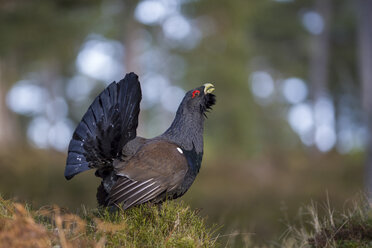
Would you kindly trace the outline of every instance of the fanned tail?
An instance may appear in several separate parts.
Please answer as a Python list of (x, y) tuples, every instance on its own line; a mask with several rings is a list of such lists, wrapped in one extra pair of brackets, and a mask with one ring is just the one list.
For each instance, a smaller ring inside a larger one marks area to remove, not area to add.
[(77, 174), (92, 168), (100, 168), (110, 166), (113, 160), (121, 157), (121, 152), (126, 143), (136, 137), (136, 131), (138, 124), (138, 116), (140, 109), (139, 107), (142, 96), (138, 76), (134, 73), (129, 73), (118, 83), (114, 82), (109, 85), (93, 102), (77, 127), (69, 144), (68, 154), (65, 171), (65, 176), (68, 180)]

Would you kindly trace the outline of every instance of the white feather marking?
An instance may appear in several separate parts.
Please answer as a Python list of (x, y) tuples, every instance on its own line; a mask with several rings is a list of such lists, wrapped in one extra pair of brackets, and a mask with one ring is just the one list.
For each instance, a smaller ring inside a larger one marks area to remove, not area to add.
[[(130, 183), (124, 187), (118, 190), (118, 191), (111, 195), (111, 197), (112, 197), (116, 195), (124, 190), (128, 188), (138, 182), (133, 180), (134, 181)], [(124, 193), (125, 194), (132, 191), (133, 190), (146, 183), (151, 182), (149, 181), (153, 180), (152, 178), (146, 181), (141, 183), (130, 190)], [(121, 184), (116, 188), (121, 188), (119, 187), (123, 184)], [(124, 182), (123, 186), (125, 184)]]
[(143, 199), (139, 202), (145, 202), (151, 200), (161, 193), (161, 188), (158, 188), (161, 186), (159, 186), (155, 187), (152, 191), (151, 194), (146, 196), (147, 197)]
[(160, 186), (159, 185), (154, 188), (153, 188), (148, 192), (139, 198), (137, 199), (127, 206), (125, 207), (128, 208), (134, 205), (144, 203), (142, 202), (146, 202), (152, 199), (153, 198), (149, 198), (149, 194), (150, 196), (151, 197), (154, 193), (156, 196), (157, 190)]
[(111, 195), (111, 197), (115, 196), (116, 195), (122, 191), (136, 183), (138, 182), (136, 181), (131, 182), (124, 187), (121, 188), (120, 187), (123, 185), (124, 185), (129, 181), (125, 181), (125, 182), (116, 187), (116, 188), (120, 188), (120, 189), (118, 191)]
[(156, 183), (157, 182), (154, 182), (142, 188), (138, 191), (135, 192), (131, 195), (127, 197), (128, 199), (133, 197), (134, 196), (138, 194), (149, 187), (150, 187)]
[(181, 148), (177, 147), (177, 149), (179, 152), (179, 153), (183, 154), (183, 152)]
[(117, 188), (121, 188), (125, 185), (136, 183), (138, 181), (131, 180), (127, 178), (127, 179), (122, 182), (118, 185), (114, 185), (116, 189)]
[[(125, 192), (118, 197), (114, 197), (118, 199), (134, 190), (143, 185), (151, 181), (152, 180), (153, 180), (152, 178), (148, 180), (139, 184)], [(123, 191), (123, 190), (128, 188), (128, 187), (133, 185), (133, 183), (131, 183), (131, 184), (116, 192), (110, 197), (112, 197), (116, 195), (120, 192)], [(135, 183), (137, 182), (136, 180)]]

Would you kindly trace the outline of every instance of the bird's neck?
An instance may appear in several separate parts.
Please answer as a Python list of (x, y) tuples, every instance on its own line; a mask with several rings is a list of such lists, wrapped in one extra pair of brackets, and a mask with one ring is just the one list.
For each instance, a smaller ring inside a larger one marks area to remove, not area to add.
[(179, 109), (176, 114), (175, 118), (171, 125), (161, 136), (179, 145), (184, 149), (190, 151), (195, 148), (196, 153), (202, 154), (203, 150), (203, 137), (204, 121), (204, 117), (201, 113), (197, 112), (189, 112), (186, 114), (183, 113), (182, 109)]

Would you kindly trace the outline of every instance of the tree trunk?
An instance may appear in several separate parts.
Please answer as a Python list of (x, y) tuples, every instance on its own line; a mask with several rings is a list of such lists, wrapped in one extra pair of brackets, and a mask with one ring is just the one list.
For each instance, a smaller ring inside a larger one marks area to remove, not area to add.
[(358, 3), (357, 15), (358, 17), (358, 35), (359, 69), (361, 84), (361, 92), (362, 104), (365, 115), (366, 121), (367, 126), (369, 131), (368, 144), (366, 150), (365, 173), (365, 178), (366, 188), (370, 205), (372, 205), (372, 136), (371, 134), (372, 126), (372, 59), (372, 0), (359, 0)]
[(315, 0), (315, 10), (323, 17), (324, 27), (321, 33), (312, 37), (311, 45), (310, 66), (310, 76), (309, 74), (310, 81), (312, 97), (315, 101), (320, 97), (328, 95), (328, 89), (327, 82), (329, 78), (329, 57), (330, 31), (331, 9), (331, 0)]
[[(138, 51), (138, 46), (137, 42), (141, 39), (139, 31), (141, 26), (133, 19), (133, 14), (138, 3), (138, 1), (128, 1), (126, 5), (126, 15), (122, 17), (124, 18), (122, 23), (126, 23), (123, 30), (123, 41), (125, 49), (124, 59), (123, 57), (126, 73), (134, 72), (139, 76), (141, 81), (141, 76), (143, 76), (143, 72), (138, 60), (139, 56)], [(144, 111), (140, 111), (139, 116), (140, 121), (137, 130), (137, 135), (142, 136), (146, 136), (145, 132), (144, 123), (146, 122), (145, 118)]]
[(136, 54), (137, 45), (136, 43), (140, 37), (138, 37), (138, 31), (137, 24), (132, 20), (128, 20), (128, 25), (126, 26), (124, 38), (125, 52), (124, 62), (125, 64), (125, 68), (128, 73), (131, 72), (135, 72), (140, 75), (140, 68), (138, 64), (137, 57), (138, 59), (138, 54)]
[(2, 73), (4, 69), (4, 63), (3, 65), (1, 60), (0, 63), (0, 151), (3, 151), (9, 149), (17, 143), (18, 137), (16, 131), (15, 118), (13, 114), (9, 111), (6, 105), (6, 96), (7, 90), (5, 86), (4, 77)]
[(321, 33), (317, 35), (314, 35), (312, 39), (310, 61), (310, 84), (312, 88), (312, 96), (314, 100), (322, 96), (327, 95), (328, 88), (327, 84), (329, 72), (329, 54), (330, 32), (331, 8), (331, 0), (315, 0), (315, 10), (323, 17), (324, 27)]
[[(329, 96), (328, 89), (329, 72), (330, 42), (330, 29), (331, 15), (332, 5), (331, 0), (315, 0), (315, 10), (322, 18), (324, 24), (323, 29), (320, 34), (313, 34), (310, 40), (310, 54), (309, 75), (309, 79), (310, 97), (314, 105), (320, 98)], [(312, 158), (316, 160), (319, 158), (319, 150), (315, 148), (311, 150), (312, 154)], [(316, 127), (315, 125), (312, 130), (312, 136), (315, 144)], [(316, 118), (316, 114), (314, 111), (313, 116), (316, 123), (314, 124), (316, 125), (320, 124)]]

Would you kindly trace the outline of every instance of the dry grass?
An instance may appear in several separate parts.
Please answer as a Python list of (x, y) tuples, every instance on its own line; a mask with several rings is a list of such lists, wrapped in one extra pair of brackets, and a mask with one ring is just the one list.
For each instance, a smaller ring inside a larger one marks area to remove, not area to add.
[(315, 203), (313, 203), (302, 211), (300, 215), (301, 220), (299, 226), (289, 225), (287, 234), (283, 240), (281, 247), (291, 248), (298, 247), (325, 248), (343, 248), (372, 247), (372, 214), (371, 209), (365, 198), (361, 198), (357, 200), (353, 200), (350, 204), (346, 204), (345, 210), (341, 212), (335, 212), (331, 207), (329, 201), (328, 201), (320, 207)]
[(51, 247), (51, 236), (49, 232), (41, 225), (37, 224), (34, 220), (29, 214), (25, 207), (18, 203), (12, 204), (6, 202), (1, 206), (3, 207), (2, 212), (4, 213), (0, 219), (0, 247), (8, 247), (21, 248), (25, 247), (36, 248)]

